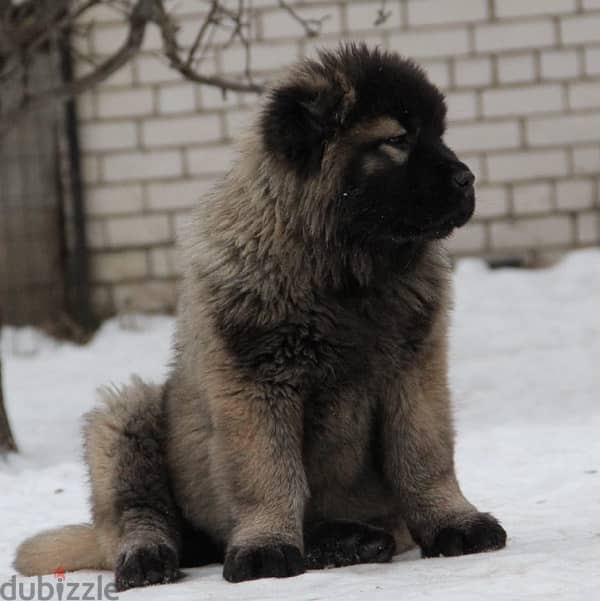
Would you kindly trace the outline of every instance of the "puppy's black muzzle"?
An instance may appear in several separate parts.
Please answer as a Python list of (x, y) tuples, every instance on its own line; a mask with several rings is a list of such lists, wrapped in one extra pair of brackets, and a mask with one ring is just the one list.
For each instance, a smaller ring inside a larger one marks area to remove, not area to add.
[(475, 175), (463, 163), (451, 176), (451, 184), (455, 194), (457, 206), (450, 216), (451, 225), (455, 227), (460, 227), (466, 224), (473, 215), (475, 206), (475, 196), (474, 189)]

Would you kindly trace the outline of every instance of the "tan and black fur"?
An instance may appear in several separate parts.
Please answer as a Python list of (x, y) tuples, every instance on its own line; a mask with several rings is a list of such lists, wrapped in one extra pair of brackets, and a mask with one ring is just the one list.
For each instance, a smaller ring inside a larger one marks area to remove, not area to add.
[(67, 569), (114, 568), (119, 589), (177, 579), (180, 567), (224, 560), (224, 577), (231, 581), (300, 574), (304, 569), (383, 561), (416, 542), (425, 556), (454, 555), (502, 548), (506, 533), (492, 516), (480, 512), (461, 495), (453, 467), (453, 432), (447, 376), (447, 338), (451, 267), (440, 240), (470, 219), (474, 207), (473, 175), (443, 143), (445, 107), (442, 95), (413, 63), (391, 54), (352, 45), (300, 64), (268, 94), (254, 128), (243, 142), (231, 171), (203, 202), (185, 238), (187, 265), (182, 287), (172, 373), (163, 387), (134, 380), (129, 386), (104, 392), (105, 404), (87, 418), (86, 445), (92, 490), (93, 524), (40, 534), (20, 546), (15, 565), (24, 575), (50, 572), (59, 564)]

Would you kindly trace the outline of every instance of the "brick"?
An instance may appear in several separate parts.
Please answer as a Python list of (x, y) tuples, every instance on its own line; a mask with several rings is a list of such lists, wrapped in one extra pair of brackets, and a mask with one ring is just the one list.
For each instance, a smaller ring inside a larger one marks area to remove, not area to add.
[(113, 287), (114, 306), (117, 313), (125, 313), (138, 311), (151, 312), (171, 312), (175, 309), (177, 292), (176, 281), (148, 280), (142, 283), (130, 283), (118, 284)]
[(526, 82), (533, 81), (536, 76), (535, 62), (533, 54), (517, 54), (519, 55), (500, 56), (498, 59), (498, 75), (500, 82), (505, 83)]
[(595, 174), (600, 173), (600, 146), (586, 146), (584, 147), (577, 147), (573, 149), (573, 165), (575, 173), (582, 174)]
[(450, 69), (447, 61), (421, 61), (421, 66), (425, 71), (429, 80), (437, 86), (443, 89), (450, 87)]
[(154, 55), (145, 56), (139, 55), (135, 60), (137, 79), (138, 82), (144, 84), (177, 82), (181, 81), (181, 76), (178, 72), (171, 68), (164, 62)]
[(97, 112), (98, 116), (103, 118), (137, 116), (152, 114), (154, 107), (154, 101), (152, 91), (147, 88), (136, 88), (138, 89), (116, 90), (100, 90), (97, 95)]
[(130, 122), (118, 122), (116, 123), (105, 122), (101, 123), (91, 123), (80, 125), (81, 143), (86, 152), (126, 149), (135, 147), (137, 143), (137, 133), (135, 124)]
[(216, 115), (197, 115), (199, 116), (152, 119), (144, 121), (142, 125), (142, 139), (144, 144), (152, 147), (175, 146), (183, 146), (188, 144), (209, 142), (219, 140), (222, 136), (220, 118)]
[[(142, 52), (152, 52), (161, 51), (163, 48), (163, 44), (161, 30), (153, 23), (149, 23), (146, 28), (143, 45), (142, 46)], [(181, 45), (181, 31), (182, 23), (178, 23), (179, 30), (178, 31), (178, 40)]]
[(514, 180), (525, 180), (543, 177), (556, 177), (566, 175), (568, 168), (567, 155), (565, 150), (549, 150), (545, 151), (513, 152), (488, 155), (487, 160), (488, 177), (491, 182), (510, 182)]
[(592, 212), (579, 213), (576, 217), (576, 230), (577, 242), (581, 244), (595, 244), (600, 242), (600, 216), (598, 211), (590, 211)]
[[(346, 18), (347, 26), (349, 31), (372, 31), (378, 16), (378, 7), (373, 4), (372, 0), (363, 2), (355, 1), (346, 3)], [(391, 13), (385, 22), (376, 26), (378, 30), (398, 27), (402, 25), (402, 14), (400, 8), (400, 3), (388, 3), (385, 7), (386, 13)]]
[(488, 4), (487, 0), (453, 0), (451, 3), (446, 0), (409, 0), (408, 5), (408, 21), (409, 25), (444, 25), (452, 23), (464, 23), (484, 20), (488, 18)]
[(187, 150), (188, 168), (191, 174), (198, 175), (212, 175), (224, 173), (230, 168), (234, 154), (233, 148), (229, 145), (215, 146)]
[[(178, 23), (178, 42), (181, 48), (186, 49), (190, 49), (196, 38), (198, 33), (204, 22), (205, 14), (198, 13), (198, 9), (195, 14), (184, 19), (180, 19)], [(227, 26), (217, 27), (212, 29), (208, 37), (210, 38), (210, 47), (213, 48), (227, 45), (231, 40), (231, 29), (228, 22)], [(249, 27), (245, 28), (249, 39), (254, 40), (256, 37), (256, 19), (252, 18), (245, 20)]]
[(103, 162), (104, 180), (117, 182), (131, 180), (160, 179), (160, 178), (180, 176), (183, 171), (181, 154), (177, 151), (155, 151), (151, 152), (141, 152), (117, 154), (104, 157)]
[(107, 241), (111, 247), (153, 246), (160, 243), (169, 242), (172, 240), (170, 224), (167, 215), (142, 215), (123, 217), (107, 218), (106, 225)]
[[(252, 67), (255, 72), (271, 71), (280, 70), (296, 62), (300, 56), (298, 44), (293, 42), (277, 43), (272, 42), (268, 44), (253, 43), (250, 53)], [(227, 73), (243, 73), (246, 68), (246, 49), (242, 46), (232, 46), (221, 51), (221, 62), (223, 70)]]
[(203, 108), (209, 110), (225, 108), (227, 109), (239, 106), (239, 95), (231, 91), (227, 91), (224, 93), (219, 89), (212, 86), (202, 86), (199, 91), (200, 95), (200, 103)]
[(132, 65), (133, 64), (129, 63), (120, 68), (105, 80), (103, 81), (102, 86), (107, 88), (114, 87), (118, 87), (122, 88), (134, 85), (134, 77)]
[(93, 120), (96, 115), (95, 102), (95, 98), (94, 94), (90, 93), (85, 93), (77, 97), (76, 101), (77, 107), (77, 116), (80, 123)]
[(127, 185), (105, 186), (91, 186), (86, 189), (86, 212), (90, 215), (94, 215), (101, 216), (134, 213), (141, 211), (143, 207), (143, 196), (141, 184), (128, 184)]
[(461, 255), (468, 254), (478, 254), (486, 248), (486, 225), (479, 223), (469, 223), (466, 227), (456, 230), (451, 237), (447, 240), (446, 245), (449, 251), (453, 254), (457, 254)]
[(99, 161), (96, 156), (84, 156), (82, 159), (82, 177), (85, 184), (93, 184), (99, 181), (100, 177), (100, 170)]
[(600, 74), (600, 48), (584, 48), (585, 66), (585, 70), (586, 74), (591, 75), (596, 75)]
[(568, 94), (569, 100), (569, 104), (573, 109), (592, 108), (596, 108), (600, 107), (600, 81), (596, 82), (574, 83), (569, 85), (569, 90)]
[(541, 74), (544, 79), (558, 79), (573, 78), (579, 76), (579, 63), (576, 51), (572, 50), (554, 50), (541, 52)]
[(477, 98), (475, 93), (469, 92), (456, 92), (445, 95), (448, 108), (448, 118), (450, 122), (469, 120), (474, 119), (477, 115)]
[(600, 140), (600, 112), (581, 115), (567, 115), (550, 118), (533, 118), (528, 120), (526, 126), (526, 133), (528, 142), (535, 145), (556, 145), (573, 144), (579, 142), (588, 142)]
[(457, 59), (454, 64), (454, 78), (456, 86), (485, 86), (490, 84), (492, 80), (492, 63), (491, 59), (487, 57), (475, 58)]
[(509, 88), (484, 91), (482, 95), (483, 105), (483, 112), (485, 116), (523, 115), (556, 111), (560, 111), (563, 107), (562, 89), (558, 84), (543, 85)]
[(446, 139), (449, 145), (457, 152), (465, 152), (519, 147), (520, 141), (520, 129), (517, 121), (506, 121), (508, 122), (490, 123), (483, 123), (458, 125), (450, 128), (446, 135)]
[[(304, 27), (291, 15), (287, 11), (279, 9), (262, 13), (262, 34), (265, 39), (272, 39), (284, 37), (295, 38), (301, 37), (305, 35)], [(339, 6), (334, 4), (320, 4), (310, 7), (305, 7), (299, 6), (294, 8), (297, 15), (304, 19), (321, 20), (321, 26), (318, 30), (320, 34), (337, 33), (341, 30), (341, 16)], [(372, 12), (376, 14), (376, 6)]]
[(513, 188), (513, 212), (518, 215), (523, 215), (535, 213), (544, 213), (551, 212), (553, 207), (553, 195), (554, 193), (552, 185), (548, 183), (534, 183), (517, 185)]
[(214, 180), (175, 180), (164, 182), (156, 182), (148, 184), (147, 189), (146, 207), (152, 210), (170, 210), (189, 209), (198, 205), (202, 197), (211, 189), (214, 184)]
[(576, 0), (524, 0), (495, 0), (495, 9), (497, 17), (503, 18), (508, 17), (517, 17), (541, 15), (558, 14), (571, 13), (576, 11)]
[(246, 109), (240, 109), (238, 110), (229, 110), (226, 112), (225, 119), (227, 135), (230, 138), (236, 139), (251, 127), (254, 117), (254, 112)]
[(92, 251), (103, 249), (107, 246), (105, 233), (104, 220), (100, 219), (95, 219), (89, 216), (86, 218), (86, 240), (88, 249)]
[(190, 211), (180, 211), (175, 214), (174, 219), (174, 226), (175, 236), (176, 240), (181, 240), (182, 236), (185, 232), (190, 226), (192, 222), (191, 213)]
[(115, 50), (124, 44), (128, 35), (129, 27), (124, 24), (101, 25), (97, 24), (92, 28), (91, 37), (93, 52), (98, 55), (105, 56), (114, 54)]
[(476, 188), (476, 210), (475, 214), (477, 218), (492, 218), (507, 215), (509, 207), (508, 200), (508, 194), (507, 189), (503, 186), (478, 186)]
[(465, 27), (452, 29), (429, 31), (409, 31), (391, 34), (389, 38), (390, 49), (414, 58), (445, 57), (449, 55), (463, 55), (469, 53), (470, 45), (468, 31)]
[(537, 20), (535, 21), (481, 25), (477, 25), (475, 29), (475, 45), (476, 51), (481, 52), (524, 49), (529, 48), (535, 49), (550, 46), (555, 43), (555, 33), (553, 23), (549, 20)]
[(170, 86), (161, 86), (158, 92), (158, 109), (161, 114), (170, 114), (192, 112), (195, 110), (195, 92), (194, 88), (190, 83)]
[(531, 248), (567, 245), (572, 242), (572, 234), (571, 221), (568, 217), (556, 216), (550, 216), (527, 219), (521, 219), (517, 221), (502, 221), (494, 222), (490, 225), (491, 241), (492, 247), (498, 249)]
[(119, 282), (134, 279), (144, 278), (148, 272), (147, 260), (145, 251), (121, 251), (123, 252), (100, 253), (92, 254), (91, 263), (92, 279), (96, 282)]
[(592, 206), (594, 201), (594, 184), (591, 180), (575, 179), (563, 180), (558, 182), (556, 187), (557, 199), (557, 208), (565, 210), (575, 210), (588, 208)]
[(580, 44), (588, 42), (600, 41), (600, 15), (587, 15), (583, 16), (562, 18), (560, 24), (561, 38), (564, 44)]
[(180, 260), (176, 247), (160, 247), (151, 249), (149, 253), (151, 269), (151, 273), (153, 277), (161, 278), (176, 277), (181, 274), (181, 269)]

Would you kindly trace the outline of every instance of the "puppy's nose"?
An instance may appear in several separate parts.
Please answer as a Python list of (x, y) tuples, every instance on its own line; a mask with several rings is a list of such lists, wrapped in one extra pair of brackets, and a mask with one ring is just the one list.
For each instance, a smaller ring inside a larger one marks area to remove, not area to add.
[(468, 169), (463, 169), (453, 174), (452, 179), (454, 186), (459, 189), (464, 189), (470, 187), (474, 184), (475, 178), (474, 174)]

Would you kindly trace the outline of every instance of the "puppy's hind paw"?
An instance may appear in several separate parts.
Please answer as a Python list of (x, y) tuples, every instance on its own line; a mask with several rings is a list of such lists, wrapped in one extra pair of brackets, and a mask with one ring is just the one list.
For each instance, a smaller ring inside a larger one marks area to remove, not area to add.
[(153, 544), (125, 548), (118, 557), (115, 572), (115, 582), (118, 591), (124, 591), (131, 588), (172, 582), (179, 579), (182, 575), (178, 568), (178, 558), (175, 549), (166, 544)]

